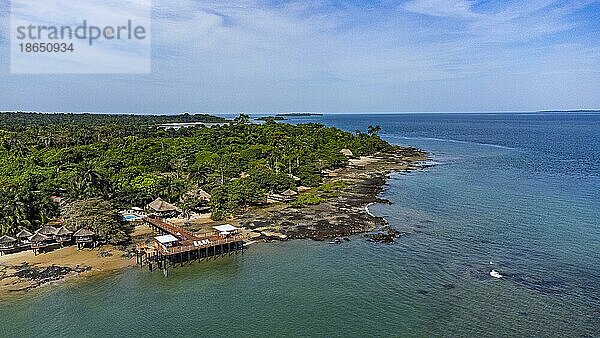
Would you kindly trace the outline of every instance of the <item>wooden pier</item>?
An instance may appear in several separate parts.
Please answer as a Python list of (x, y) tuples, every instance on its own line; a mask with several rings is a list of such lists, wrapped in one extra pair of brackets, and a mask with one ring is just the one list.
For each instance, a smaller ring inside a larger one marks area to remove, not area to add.
[(151, 272), (155, 268), (162, 270), (167, 277), (169, 268), (191, 262), (212, 259), (229, 255), (243, 253), (244, 249), (244, 245), (243, 236), (236, 234), (231, 234), (223, 235), (210, 233), (199, 236), (192, 233), (184, 229), (168, 223), (157, 217), (148, 216), (143, 219), (144, 223), (151, 227), (155, 232), (164, 235), (155, 238), (152, 244), (138, 244), (136, 248), (137, 264), (143, 267), (145, 264)]

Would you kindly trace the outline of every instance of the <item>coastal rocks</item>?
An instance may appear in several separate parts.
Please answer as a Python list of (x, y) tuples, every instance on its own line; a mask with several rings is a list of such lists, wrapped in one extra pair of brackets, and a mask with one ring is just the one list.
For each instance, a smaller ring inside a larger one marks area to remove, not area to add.
[(103, 257), (104, 258), (108, 257), (112, 257), (113, 255), (111, 251), (100, 251), (98, 254), (99, 257)]
[(263, 241), (267, 242), (280, 241), (284, 241), (288, 240), (288, 236), (286, 234), (274, 231), (263, 229), (255, 229), (252, 231), (247, 231), (246, 236), (247, 240), (252, 241)]
[(390, 226), (383, 226), (378, 230), (367, 233), (365, 236), (368, 240), (372, 242), (387, 243), (394, 243), (395, 239), (400, 237), (401, 233), (398, 230), (394, 229)]
[(269, 241), (276, 240), (280, 241), (284, 241), (288, 239), (287, 235), (281, 233), (270, 231), (265, 231), (261, 232), (261, 237), (259, 238)]
[[(387, 225), (387, 221), (383, 218), (370, 214), (366, 206), (377, 203), (386, 204), (391, 202), (379, 197), (380, 193), (385, 189), (389, 174), (393, 172), (402, 172), (410, 169), (408, 164), (414, 164), (415, 168), (419, 167), (419, 161), (426, 160), (426, 154), (413, 148), (398, 148), (386, 153), (381, 153), (374, 157), (362, 159), (359, 168), (352, 166), (335, 170), (335, 177), (326, 178), (324, 184), (330, 186), (328, 190), (315, 188), (311, 193), (321, 198), (324, 202), (299, 208), (284, 204), (277, 204), (264, 208), (253, 209), (237, 216), (240, 225), (252, 232), (274, 232), (287, 235), (283, 238), (272, 236), (261, 235), (261, 239), (268, 240), (311, 239), (319, 241), (327, 241), (338, 237), (342, 238), (361, 233), (366, 233)], [(375, 242), (391, 242), (400, 235), (391, 228), (382, 228), (377, 233), (373, 233), (368, 237)]]
[(6, 278), (15, 277), (28, 281), (29, 285), (22, 291), (35, 288), (48, 283), (61, 280), (72, 273), (79, 273), (91, 270), (91, 267), (86, 267), (78, 266), (74, 268), (54, 265), (46, 267), (40, 267), (32, 266), (27, 263), (20, 264), (22, 265), (11, 267), (16, 271), (11, 275), (7, 275)]

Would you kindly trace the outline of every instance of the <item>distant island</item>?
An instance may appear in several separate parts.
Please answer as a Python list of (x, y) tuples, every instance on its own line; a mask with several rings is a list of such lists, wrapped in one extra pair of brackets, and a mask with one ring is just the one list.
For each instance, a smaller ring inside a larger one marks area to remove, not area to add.
[(321, 113), (281, 113), (276, 115), (277, 116), (281, 116), (294, 117), (298, 117), (315, 116), (323, 116), (323, 114)]
[(600, 112), (600, 110), (592, 109), (579, 109), (577, 110), (542, 110), (537, 112), (540, 113), (575, 113), (596, 112)]
[(284, 117), (279, 115), (277, 116), (266, 116), (255, 118), (255, 120), (264, 121), (281, 121), (288, 120)]

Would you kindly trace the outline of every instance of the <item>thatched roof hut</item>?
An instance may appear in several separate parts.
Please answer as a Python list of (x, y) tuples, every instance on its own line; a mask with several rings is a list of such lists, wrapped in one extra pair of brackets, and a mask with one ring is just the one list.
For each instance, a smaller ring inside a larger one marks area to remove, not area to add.
[(178, 211), (177, 207), (165, 201), (159, 197), (158, 198), (149, 204), (148, 203), (148, 207), (152, 210), (156, 212), (163, 213), (174, 212)]
[(298, 192), (297, 192), (293, 190), (289, 189), (285, 191), (280, 195), (291, 197), (298, 195)]
[(73, 232), (69, 230), (65, 227), (64, 226), (59, 229), (58, 230), (56, 234), (58, 236), (69, 236), (73, 234)]
[(50, 239), (50, 237), (43, 234), (39, 232), (36, 232), (34, 235), (29, 238), (29, 240), (33, 245), (41, 243), (48, 242)]
[(267, 201), (268, 203), (281, 202), (290, 202), (296, 199), (297, 194), (299, 193), (293, 190), (289, 189), (279, 194), (271, 194), (267, 197)]
[(44, 235), (50, 237), (52, 237), (56, 235), (58, 231), (58, 229), (52, 226), (46, 225), (48, 226), (45, 226), (36, 231), (36, 233)]
[(200, 189), (191, 190), (185, 193), (181, 198), (182, 201), (187, 200), (194, 200), (208, 203), (209, 201), (210, 203), (211, 196), (209, 193), (200, 188)]
[(24, 229), (17, 233), (16, 237), (17, 239), (22, 241), (23, 240), (28, 240), (33, 234), (27, 230), (25, 229)]
[(29, 238), (29, 240), (31, 244), (31, 248), (35, 254), (50, 247), (54, 244), (56, 244), (53, 240), (53, 236), (47, 236), (43, 234), (38, 231), (34, 235)]
[(203, 189), (199, 188), (190, 190), (183, 195), (180, 200), (183, 204), (187, 205), (191, 210), (202, 213), (210, 210), (209, 204), (211, 199), (211, 195)]
[(17, 240), (14, 238), (6, 235), (1, 237), (0, 238), (0, 254), (4, 254), (10, 252), (16, 248)]
[(201, 199), (205, 201), (209, 202), (211, 198), (211, 195), (207, 192), (202, 189), (199, 189), (197, 192), (197, 196)]
[(84, 248), (82, 247), (88, 246), (95, 247), (97, 243), (95, 241), (95, 234), (94, 232), (90, 230), (85, 228), (81, 228), (73, 234), (73, 238), (74, 237), (78, 247), (78, 250)]
[(86, 228), (81, 228), (72, 235), (75, 237), (90, 237), (95, 236), (95, 233), (90, 230)]
[(17, 233), (16, 238), (21, 246), (26, 246), (30, 244), (30, 242), (29, 238), (34, 235), (26, 229), (24, 229)]
[(56, 238), (58, 242), (62, 243), (71, 241), (73, 233), (72, 231), (71, 231), (64, 226), (57, 230)]
[(0, 247), (11, 245), (12, 245), (17, 241), (15, 238), (5, 235), (1, 237), (0, 238)]

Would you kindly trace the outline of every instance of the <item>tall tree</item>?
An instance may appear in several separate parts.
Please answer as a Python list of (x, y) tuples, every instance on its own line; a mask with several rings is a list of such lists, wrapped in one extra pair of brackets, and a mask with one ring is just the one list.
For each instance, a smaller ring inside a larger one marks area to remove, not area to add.
[(75, 231), (82, 228), (87, 228), (95, 233), (100, 238), (114, 244), (122, 243), (128, 239), (127, 232), (130, 230), (128, 224), (122, 220), (122, 216), (115, 211), (110, 202), (97, 198), (81, 200), (70, 203), (66, 206), (62, 215), (65, 226)]

